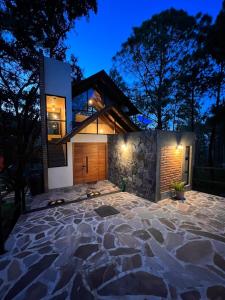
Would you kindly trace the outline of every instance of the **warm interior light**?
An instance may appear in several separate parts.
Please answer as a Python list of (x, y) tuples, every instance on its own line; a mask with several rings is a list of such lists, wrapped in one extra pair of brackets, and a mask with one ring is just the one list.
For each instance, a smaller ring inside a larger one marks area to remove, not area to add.
[(99, 132), (100, 133), (102, 134), (103, 133), (103, 129), (100, 129)]
[(92, 105), (93, 104), (93, 100), (91, 98), (88, 102), (89, 105)]

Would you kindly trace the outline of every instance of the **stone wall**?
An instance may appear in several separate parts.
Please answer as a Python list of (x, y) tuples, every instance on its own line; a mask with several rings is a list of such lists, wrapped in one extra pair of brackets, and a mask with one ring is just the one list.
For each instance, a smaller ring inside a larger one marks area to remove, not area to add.
[(157, 131), (147, 131), (145, 132), (137, 132), (125, 134), (108, 136), (108, 177), (110, 181), (121, 187), (124, 178), (126, 185), (126, 191), (130, 192), (155, 202), (156, 184), (156, 172), (157, 150), (156, 140)]

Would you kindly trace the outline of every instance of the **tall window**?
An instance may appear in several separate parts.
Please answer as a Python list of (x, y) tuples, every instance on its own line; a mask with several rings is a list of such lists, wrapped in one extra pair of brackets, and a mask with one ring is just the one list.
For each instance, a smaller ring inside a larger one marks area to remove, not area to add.
[(48, 135), (48, 139), (49, 141), (58, 139), (63, 137), (66, 133), (66, 115), (65, 98), (61, 97), (53, 96), (46, 96), (47, 114), (47, 121)]
[(67, 144), (59, 144), (53, 143), (67, 134), (66, 133), (66, 99), (63, 97), (53, 96), (47, 95), (46, 98), (47, 123), (47, 127), (48, 149), (48, 167), (61, 167), (67, 165)]
[(191, 148), (190, 146), (186, 146), (185, 151), (185, 156), (184, 171), (184, 180), (186, 185), (190, 184), (189, 183), (190, 173), (190, 166), (191, 156), (190, 158), (191, 154)]

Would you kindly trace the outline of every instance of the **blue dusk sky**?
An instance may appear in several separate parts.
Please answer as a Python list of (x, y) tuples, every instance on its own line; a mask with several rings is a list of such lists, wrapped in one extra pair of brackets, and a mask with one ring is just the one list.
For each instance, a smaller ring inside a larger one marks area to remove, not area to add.
[(183, 9), (193, 16), (199, 12), (207, 13), (215, 18), (222, 6), (222, 0), (98, 0), (98, 10), (97, 14), (91, 13), (89, 20), (82, 18), (76, 22), (76, 28), (68, 34), (68, 44), (70, 47), (68, 54), (73, 53), (79, 60), (79, 65), (84, 71), (85, 78), (103, 69), (108, 73), (112, 64), (112, 58), (119, 49), (121, 45), (130, 35), (134, 26), (140, 26), (144, 20), (151, 18), (151, 16), (171, 7), (178, 9)]

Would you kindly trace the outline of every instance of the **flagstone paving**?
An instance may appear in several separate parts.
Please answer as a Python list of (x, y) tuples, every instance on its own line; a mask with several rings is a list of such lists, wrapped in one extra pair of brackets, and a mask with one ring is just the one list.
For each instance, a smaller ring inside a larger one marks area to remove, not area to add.
[(53, 200), (62, 199), (66, 202), (68, 202), (87, 199), (87, 193), (94, 192), (98, 192), (102, 195), (119, 191), (118, 187), (107, 180), (102, 180), (104, 181), (99, 181), (95, 183), (85, 184), (77, 184), (71, 187), (69, 187), (54, 189), (50, 191), (49, 192), (34, 196), (31, 200), (29, 204), (29, 209), (36, 209), (48, 206), (48, 202)]
[[(186, 202), (180, 202), (168, 199), (153, 203), (131, 194), (120, 192), (62, 206), (35, 212), (21, 216), (6, 244), (7, 253), (0, 257), (0, 299), (32, 299), (73, 299), (77, 300), (96, 299), (185, 299), (225, 299), (225, 198), (197, 192), (191, 191), (186, 193)], [(102, 218), (93, 210), (102, 205), (111, 205), (121, 212), (108, 217)]]

